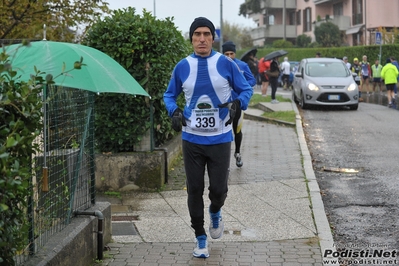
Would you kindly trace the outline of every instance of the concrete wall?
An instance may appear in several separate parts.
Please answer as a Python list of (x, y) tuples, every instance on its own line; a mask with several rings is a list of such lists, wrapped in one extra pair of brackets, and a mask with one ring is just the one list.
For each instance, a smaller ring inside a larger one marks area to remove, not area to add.
[(95, 171), (96, 183), (96, 189), (103, 192), (108, 191), (122, 192), (143, 189), (159, 189), (167, 182), (167, 175), (174, 162), (181, 154), (181, 134), (179, 134), (167, 144), (162, 147), (157, 148), (152, 152), (146, 152), (142, 151), (138, 152), (107, 154), (97, 154), (95, 160), (96, 167)]
[[(63, 230), (50, 238), (48, 242), (28, 261), (23, 264), (25, 266), (82, 266), (93, 265), (93, 263), (98, 256), (97, 251), (97, 243), (98, 219), (94, 216), (77, 216), (72, 219), (70, 224)], [(103, 224), (103, 244), (111, 242), (111, 206), (109, 202), (98, 202), (91, 208), (84, 211), (93, 212), (97, 210), (101, 211), (104, 217)]]

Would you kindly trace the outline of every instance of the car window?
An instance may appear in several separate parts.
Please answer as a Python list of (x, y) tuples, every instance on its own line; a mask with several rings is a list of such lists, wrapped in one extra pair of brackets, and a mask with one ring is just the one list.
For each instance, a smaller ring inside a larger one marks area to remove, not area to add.
[(340, 62), (311, 62), (306, 65), (306, 75), (313, 77), (346, 77), (350, 74), (346, 66)]

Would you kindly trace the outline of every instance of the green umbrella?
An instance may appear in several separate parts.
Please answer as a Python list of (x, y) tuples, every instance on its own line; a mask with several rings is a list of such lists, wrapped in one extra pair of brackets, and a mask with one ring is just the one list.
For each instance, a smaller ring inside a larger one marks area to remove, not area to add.
[[(132, 75), (117, 62), (106, 54), (100, 51), (90, 47), (83, 45), (61, 42), (44, 41), (32, 42), (27, 46), (21, 46), (21, 44), (16, 44), (5, 47), (6, 53), (10, 55), (10, 59), (13, 69), (18, 71), (21, 80), (26, 81), (30, 79), (30, 75), (35, 75), (35, 68), (47, 74), (53, 74), (55, 85), (59, 86), (86, 90), (98, 93), (122, 93), (136, 95), (150, 96), (132, 76)], [(47, 179), (46, 146), (47, 139), (46, 104), (43, 105), (44, 121), (44, 127), (43, 131), (44, 143), (44, 154), (43, 179)], [(75, 62), (80, 62), (83, 57), (81, 69), (74, 69)], [(43, 90), (43, 101), (46, 102), (46, 90)], [(48, 187), (43, 187), (43, 191), (47, 191)]]
[[(75, 69), (65, 74), (54, 79), (56, 85), (102, 93), (106, 92), (113, 93), (123, 93), (137, 95), (149, 96), (148, 94), (126, 69), (108, 55), (96, 49), (86, 46), (77, 44), (61, 42), (44, 41), (33, 42), (28, 46), (22, 46), (18, 44), (11, 45), (5, 48), (7, 53), (11, 56), (11, 63), (14, 69), (18, 69), (18, 74), (21, 74), (21, 80), (28, 80), (31, 74), (35, 74), (34, 67), (47, 74), (51, 74), (55, 77), (64, 71), (73, 69), (75, 62), (79, 62), (82, 56), (84, 65), (79, 69)], [(65, 69), (62, 68), (65, 63)]]

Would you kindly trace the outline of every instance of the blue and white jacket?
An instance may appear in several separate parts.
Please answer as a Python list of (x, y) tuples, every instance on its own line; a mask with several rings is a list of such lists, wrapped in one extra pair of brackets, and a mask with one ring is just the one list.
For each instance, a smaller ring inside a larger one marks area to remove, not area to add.
[(176, 103), (177, 98), (181, 92), (184, 92), (185, 100), (185, 106), (183, 112), (187, 126), (183, 126), (182, 139), (196, 144), (209, 145), (231, 142), (233, 140), (232, 127), (231, 123), (225, 127), (225, 123), (229, 120), (229, 113), (228, 108), (219, 108), (218, 105), (224, 103), (233, 101), (232, 94), (233, 89), (237, 94), (237, 98), (240, 102), (242, 110), (246, 110), (253, 92), (252, 88), (245, 78), (242, 72), (234, 61), (220, 53), (212, 50), (210, 56), (206, 57), (199, 56), (194, 53), (179, 62), (174, 69), (167, 89), (163, 97), (169, 116), (172, 116), (174, 112), (178, 107)]

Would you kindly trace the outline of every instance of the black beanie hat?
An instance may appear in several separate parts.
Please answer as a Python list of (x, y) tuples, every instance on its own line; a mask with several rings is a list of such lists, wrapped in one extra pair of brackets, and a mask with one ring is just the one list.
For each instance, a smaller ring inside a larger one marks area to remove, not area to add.
[(387, 58), (386, 61), (386, 63), (391, 63), (391, 59), (389, 58)]
[(222, 52), (223, 54), (228, 51), (231, 51), (235, 53), (236, 51), (236, 46), (232, 41), (229, 41), (225, 42), (222, 46)]
[(214, 41), (215, 35), (215, 28), (212, 22), (208, 19), (204, 17), (197, 17), (192, 23), (190, 27), (190, 33), (189, 31), (190, 37), (190, 41), (192, 41), (192, 37), (195, 30), (199, 27), (208, 27), (210, 30)]

